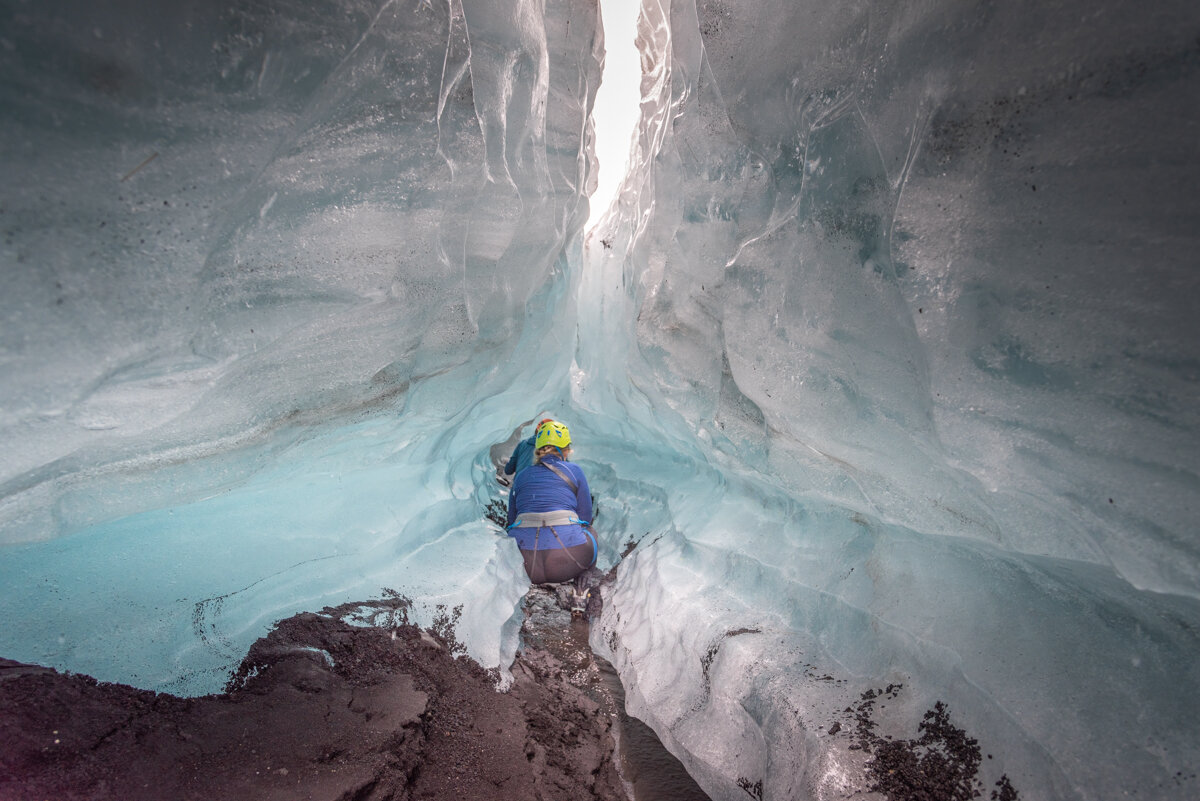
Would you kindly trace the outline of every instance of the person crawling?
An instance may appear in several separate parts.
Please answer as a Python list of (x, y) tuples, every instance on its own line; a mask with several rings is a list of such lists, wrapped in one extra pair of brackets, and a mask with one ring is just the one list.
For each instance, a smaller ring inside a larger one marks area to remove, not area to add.
[(575, 580), (596, 563), (598, 552), (597, 540), (590, 529), (593, 510), (588, 482), (581, 467), (570, 462), (571, 438), (566, 425), (553, 419), (540, 422), (534, 439), (533, 462), (529, 468), (517, 471), (510, 492), (507, 516), (507, 533), (517, 541), (530, 581), (535, 584), (561, 583)]

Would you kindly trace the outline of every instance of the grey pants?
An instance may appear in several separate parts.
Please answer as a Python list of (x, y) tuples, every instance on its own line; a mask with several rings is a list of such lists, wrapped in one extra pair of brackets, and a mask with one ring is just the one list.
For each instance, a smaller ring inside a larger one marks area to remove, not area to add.
[(565, 548), (521, 551), (526, 571), (532, 584), (555, 583), (570, 581), (593, 565), (595, 560), (594, 537), (590, 532), (586, 532), (590, 541)]

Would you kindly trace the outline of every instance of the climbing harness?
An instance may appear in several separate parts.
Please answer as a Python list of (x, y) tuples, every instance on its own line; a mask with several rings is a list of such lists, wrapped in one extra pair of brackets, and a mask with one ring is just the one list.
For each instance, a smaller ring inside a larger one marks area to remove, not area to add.
[(543, 462), (538, 463), (550, 470), (563, 480), (570, 488), (574, 492), (578, 492), (578, 485), (568, 473), (561, 468), (556, 466), (551, 462)]
[(524, 512), (519, 514), (509, 528), (533, 528), (550, 527), (559, 525), (585, 524), (589, 521), (580, 520), (575, 513), (567, 510), (560, 510), (548, 512)]
[(592, 558), (588, 565), (580, 564), (563, 541), (554, 527), (560, 525), (585, 525), (589, 522), (581, 520), (572, 512), (563, 510), (539, 513), (529, 512), (521, 513), (514, 522), (508, 528), (535, 528), (534, 546), (531, 550), (537, 553), (541, 529), (549, 529), (563, 551), (581, 570), (586, 570), (590, 565), (595, 563), (598, 556), (597, 543), (594, 535), (585, 529), (584, 533), (588, 541), (592, 546)]

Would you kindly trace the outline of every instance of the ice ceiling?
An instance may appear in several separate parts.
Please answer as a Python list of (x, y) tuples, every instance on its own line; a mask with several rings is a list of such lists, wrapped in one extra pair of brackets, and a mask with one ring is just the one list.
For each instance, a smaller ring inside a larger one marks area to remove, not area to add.
[(620, 669), (632, 711), (652, 725), (714, 799), (742, 799), (759, 780), (763, 799), (836, 798), (860, 785), (861, 756), (827, 733), (834, 716), (865, 688), (904, 684), (879, 718), (881, 730), (910, 735), (923, 710), (941, 699), (993, 757), (985, 767), (1033, 798), (1193, 798), (1200, 790), (1200, 632), (1200, 329), (1194, 312), (1200, 295), (1200, 8), (1191, 2), (769, 2), (646, 2), (639, 27), (644, 115), (616, 212), (586, 241), (589, 121), (604, 52), (595, 2), (342, 0), (181, 1), (150, 10), (135, 0), (8, 2), (0, 8), (0, 228), (0, 543), (0, 655), (188, 695), (216, 691), (252, 641), (286, 614), (395, 590), (418, 600), (427, 618), (461, 606), (460, 633), (484, 665), (508, 664), (525, 579), (516, 550), (482, 518), (494, 497), (493, 452), (544, 411), (568, 421), (600, 505), (601, 565), (621, 564), (592, 643)]

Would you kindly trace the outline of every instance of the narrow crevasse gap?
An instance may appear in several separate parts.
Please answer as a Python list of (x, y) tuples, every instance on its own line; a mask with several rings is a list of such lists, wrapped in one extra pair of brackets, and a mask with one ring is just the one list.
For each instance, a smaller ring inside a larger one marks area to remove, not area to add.
[(596, 184), (589, 197), (590, 213), (584, 228), (585, 236), (596, 228), (602, 217), (609, 214), (618, 192), (628, 173), (631, 147), (640, 118), (642, 70), (641, 56), (636, 45), (637, 24), (642, 4), (640, 0), (601, 0), (600, 6), (605, 45), (605, 52), (601, 82), (591, 114), (591, 129), (594, 154), (598, 163)]
[[(643, 64), (656, 62), (642, 57), (647, 43), (638, 33), (643, 3), (638, 0), (600, 0), (605, 47), (603, 73), (590, 120), (598, 178), (589, 198), (590, 214), (584, 229), (580, 291), (580, 349), (572, 376), (573, 400), (589, 402), (592, 413), (610, 414), (608, 389), (624, 386), (630, 366), (614, 356), (624, 351), (618, 343), (629, 344), (629, 326), (617, 310), (630, 308), (623, 281), (609, 286), (609, 278), (625, 269), (622, 244), (617, 233), (622, 217), (622, 186), (644, 182), (650, 159), (635, 160), (640, 153), (638, 133), (642, 119)], [(615, 722), (624, 775), (634, 798), (649, 801), (694, 801), (708, 798), (676, 757), (667, 750), (652, 728), (628, 714), (619, 675), (606, 660), (596, 655), (605, 688), (619, 707)], [(590, 378), (607, 391), (588, 401)], [(637, 499), (605, 497), (603, 503), (624, 505)], [(615, 409), (619, 419), (624, 414), (620, 407)], [(589, 357), (589, 346), (598, 350)]]

